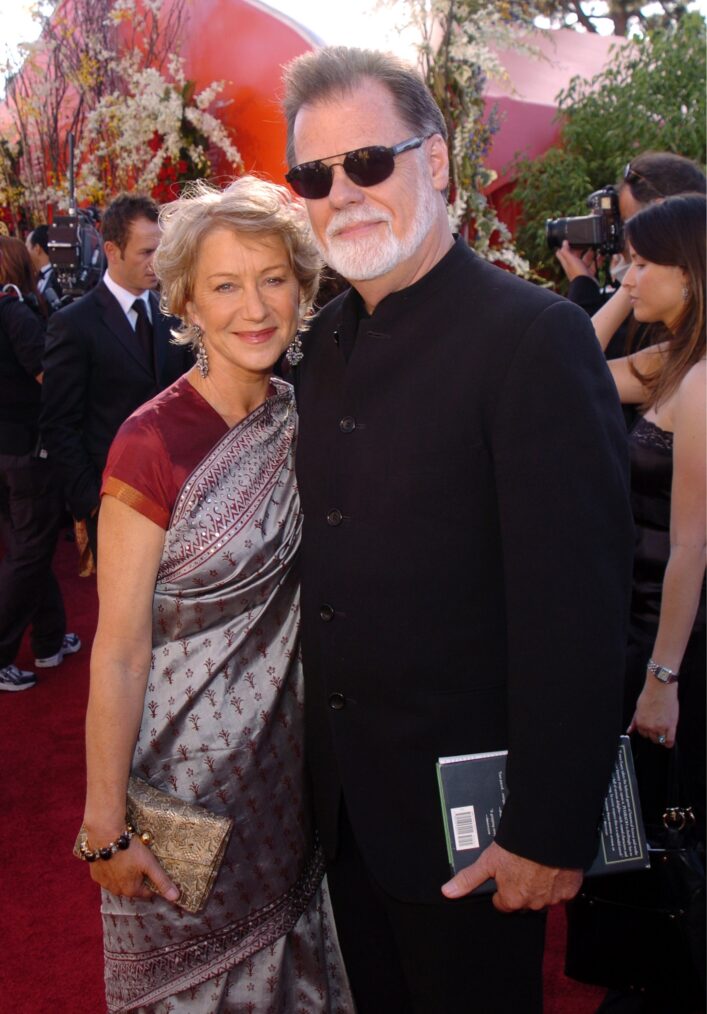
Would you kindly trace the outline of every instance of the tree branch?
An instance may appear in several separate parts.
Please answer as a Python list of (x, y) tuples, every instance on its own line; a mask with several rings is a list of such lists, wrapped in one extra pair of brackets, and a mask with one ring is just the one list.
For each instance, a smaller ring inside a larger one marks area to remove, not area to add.
[(577, 17), (580, 24), (587, 29), (588, 32), (597, 33), (598, 29), (592, 17), (586, 14), (583, 9), (581, 2), (570, 2), (568, 6), (572, 12), (574, 12)]

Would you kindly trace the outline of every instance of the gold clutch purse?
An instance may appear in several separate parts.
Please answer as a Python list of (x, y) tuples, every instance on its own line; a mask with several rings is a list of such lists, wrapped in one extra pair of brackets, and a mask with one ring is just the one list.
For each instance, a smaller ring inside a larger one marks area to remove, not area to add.
[[(176, 904), (190, 912), (199, 912), (204, 905), (212, 888), (222, 861), (233, 823), (229, 818), (212, 814), (204, 808), (172, 796), (139, 779), (130, 777), (128, 785), (126, 818), (149, 847), (169, 877), (181, 890)], [(80, 844), (86, 837), (82, 828), (73, 852), (80, 857)], [(146, 878), (147, 885), (155, 891), (155, 886)]]

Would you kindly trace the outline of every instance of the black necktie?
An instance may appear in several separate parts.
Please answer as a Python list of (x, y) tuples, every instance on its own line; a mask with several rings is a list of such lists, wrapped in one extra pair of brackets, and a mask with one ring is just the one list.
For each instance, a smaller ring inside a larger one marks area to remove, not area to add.
[(132, 309), (136, 312), (137, 316), (135, 329), (135, 333), (139, 346), (143, 352), (145, 360), (151, 371), (153, 370), (153, 335), (152, 326), (147, 313), (145, 302), (141, 299), (136, 299), (132, 305)]

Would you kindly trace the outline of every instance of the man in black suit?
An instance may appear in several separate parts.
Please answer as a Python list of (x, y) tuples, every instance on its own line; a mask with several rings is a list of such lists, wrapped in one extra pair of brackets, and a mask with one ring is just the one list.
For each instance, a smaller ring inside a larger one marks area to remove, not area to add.
[[(308, 758), (337, 925), (359, 1013), (512, 1014), (541, 1011), (544, 907), (574, 896), (597, 849), (601, 809), (618, 743), (632, 541), (625, 432), (614, 387), (587, 316), (567, 301), (482, 261), (449, 228), (446, 206), (448, 160), (444, 120), (418, 74), (385, 54), (340, 48), (307, 53), (292, 63), (285, 73), (289, 182), (304, 199), (322, 256), (354, 286), (323, 309), (310, 328), (296, 378), (300, 416), (297, 468), (304, 514), (302, 619)], [(449, 884), (449, 870), (435, 771), (437, 757), (507, 749), (509, 794), (495, 842)], [(494, 898), (467, 895), (492, 876), (497, 883)]]
[(55, 311), (60, 307), (60, 303), (63, 293), (57, 274), (50, 260), (48, 243), (49, 237), (47, 224), (42, 224), (29, 233), (26, 239), (26, 246), (37, 274), (37, 290), (44, 298), (50, 313)]
[(146, 196), (126, 194), (117, 197), (105, 211), (102, 230), (108, 268), (102, 281), (79, 300), (53, 315), (49, 324), (45, 356), (40, 425), (44, 443), (62, 473), (68, 505), (75, 517), (86, 521), (91, 548), (96, 556), (96, 533), (101, 475), (111, 442), (122, 422), (135, 410), (175, 380), (194, 362), (186, 348), (170, 344), (170, 328), (175, 322), (161, 314), (154, 290), (157, 283), (151, 264), (160, 239), (157, 204)]

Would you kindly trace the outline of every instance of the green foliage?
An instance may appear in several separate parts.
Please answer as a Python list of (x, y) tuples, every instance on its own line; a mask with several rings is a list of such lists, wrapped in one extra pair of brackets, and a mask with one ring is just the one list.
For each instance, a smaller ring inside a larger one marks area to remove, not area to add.
[(562, 130), (561, 145), (533, 162), (521, 156), (515, 161), (517, 184), (511, 196), (523, 206), (523, 220), (517, 236), (518, 245), (535, 269), (559, 283), (565, 278), (544, 238), (545, 218), (586, 214), (586, 197), (594, 190), (620, 179), (623, 167), (634, 156), (645, 150), (671, 151), (705, 163), (705, 22), (698, 13), (684, 16), (676, 25), (653, 32), (647, 37), (613, 49), (608, 67), (590, 81), (576, 77), (558, 98)]

